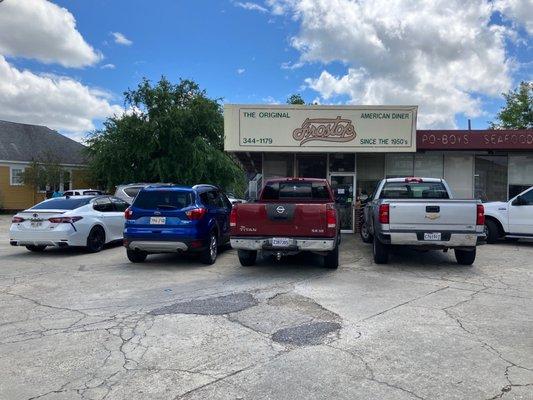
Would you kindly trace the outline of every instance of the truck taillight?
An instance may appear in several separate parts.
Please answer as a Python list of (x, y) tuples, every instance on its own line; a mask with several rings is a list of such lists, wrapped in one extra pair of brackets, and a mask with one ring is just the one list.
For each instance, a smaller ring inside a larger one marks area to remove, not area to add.
[(390, 210), (389, 204), (381, 204), (379, 207), (379, 222), (382, 224), (389, 224), (390, 222), (389, 212)]
[(336, 228), (337, 222), (337, 217), (335, 208), (331, 207), (333, 208), (328, 208), (326, 211), (326, 216), (327, 228)]
[(482, 204), (478, 204), (477, 206), (477, 210), (476, 225), (484, 225), (485, 223), (484, 207)]
[(132, 218), (133, 212), (129, 206), (125, 211), (125, 219), (128, 220)]
[(231, 210), (230, 217), (230, 227), (236, 227), (237, 225), (237, 212), (235, 207)]
[(195, 208), (185, 212), (187, 216), (190, 220), (199, 220), (203, 218), (207, 211), (205, 208)]

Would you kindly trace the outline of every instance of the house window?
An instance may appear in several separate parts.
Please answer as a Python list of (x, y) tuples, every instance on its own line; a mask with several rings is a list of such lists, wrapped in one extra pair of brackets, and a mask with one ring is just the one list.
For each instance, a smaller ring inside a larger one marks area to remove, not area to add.
[(63, 170), (62, 173), (62, 180), (60, 184), (60, 191), (64, 191), (72, 189), (71, 188), (71, 171), (67, 170)]
[(23, 176), (24, 168), (11, 167), (10, 170), (10, 184), (13, 186), (19, 186), (23, 185)]

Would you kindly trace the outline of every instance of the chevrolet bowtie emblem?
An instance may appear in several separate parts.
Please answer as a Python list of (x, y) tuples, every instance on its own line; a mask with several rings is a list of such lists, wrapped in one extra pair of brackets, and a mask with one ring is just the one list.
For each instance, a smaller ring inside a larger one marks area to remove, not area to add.
[(440, 218), (440, 214), (438, 213), (427, 213), (425, 217), (426, 218), (432, 220), (434, 220)]

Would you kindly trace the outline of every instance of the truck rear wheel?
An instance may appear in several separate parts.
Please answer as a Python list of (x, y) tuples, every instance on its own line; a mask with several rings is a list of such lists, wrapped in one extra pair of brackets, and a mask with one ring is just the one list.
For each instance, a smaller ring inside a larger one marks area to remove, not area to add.
[(249, 250), (238, 250), (238, 257), (240, 262), (242, 266), (251, 266), (255, 264), (257, 256), (257, 251)]
[(389, 246), (385, 244), (384, 244), (375, 236), (374, 235), (373, 244), (373, 258), (375, 263), (378, 264), (384, 264), (388, 263), (389, 255)]
[(458, 264), (463, 265), (471, 265), (474, 263), (476, 256), (476, 249), (475, 247), (471, 250), (466, 250), (456, 249), (454, 250), (456, 259)]
[(337, 245), (333, 250), (327, 253), (324, 257), (324, 265), (326, 268), (337, 269), (339, 264), (339, 246)]
[(372, 243), (373, 239), (373, 235), (369, 231), (367, 223), (364, 220), (360, 228), (360, 236), (363, 242), (366, 243)]

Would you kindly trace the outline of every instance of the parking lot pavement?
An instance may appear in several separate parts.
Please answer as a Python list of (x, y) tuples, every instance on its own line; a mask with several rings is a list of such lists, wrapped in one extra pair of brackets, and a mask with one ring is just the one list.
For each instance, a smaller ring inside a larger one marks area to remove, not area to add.
[(8, 245), (9, 217), (0, 216), (0, 399), (10, 399), (301, 399), (533, 399), (533, 243), (504, 243), (481, 247), (474, 267), (457, 266), (452, 253), (402, 251), (393, 255), (390, 264), (377, 266), (371, 261), (371, 247), (361, 243), (356, 236), (344, 236), (339, 270), (324, 269), (318, 256), (299, 257), (279, 263), (265, 259), (253, 267), (241, 267), (233, 250), (224, 251), (215, 265), (205, 266), (192, 259), (169, 255), (151, 256), (145, 264), (129, 264), (124, 249), (117, 245), (95, 255), (73, 250), (51, 250), (39, 255)]

